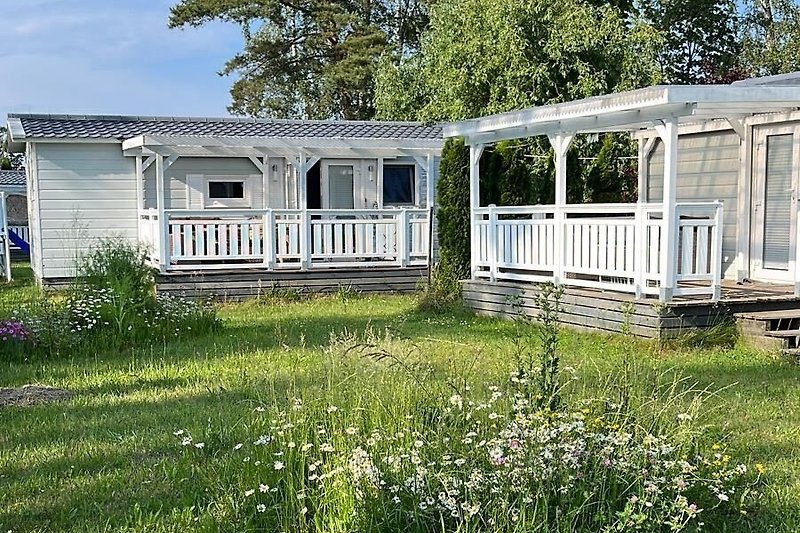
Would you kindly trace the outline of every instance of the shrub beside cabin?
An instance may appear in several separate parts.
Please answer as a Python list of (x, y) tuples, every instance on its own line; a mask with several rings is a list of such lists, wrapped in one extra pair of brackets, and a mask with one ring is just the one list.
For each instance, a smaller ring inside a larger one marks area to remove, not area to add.
[(230, 297), (246, 295), (275, 285), (332, 288), (343, 285), (365, 290), (411, 290), (425, 274), (433, 250), (430, 223), (433, 206), (435, 175), (442, 143), (441, 128), (414, 123), (185, 118), (24, 115), (10, 115), (8, 122), (12, 148), (26, 153), (31, 218), (32, 266), (36, 279), (45, 284), (61, 283), (74, 275), (75, 260), (100, 237), (117, 236), (147, 246), (151, 262), (162, 274), (163, 286), (179, 290), (199, 288)]

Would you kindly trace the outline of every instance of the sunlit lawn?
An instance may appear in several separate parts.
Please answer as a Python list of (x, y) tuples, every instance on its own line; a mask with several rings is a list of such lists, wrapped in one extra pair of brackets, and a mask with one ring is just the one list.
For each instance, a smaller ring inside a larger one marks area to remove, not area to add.
[[(63, 403), (32, 407), (0, 408), (0, 531), (123, 530), (152, 531), (183, 531), (197, 527), (217, 528), (193, 520), (217, 500), (227, 484), (224, 476), (209, 483), (212, 472), (198, 472), (181, 460), (182, 450), (172, 433), (178, 428), (232, 442), (247, 438), (245, 419), (256, 404), (335, 390), (343, 402), (358, 395), (333, 367), (350, 364), (355, 372), (372, 372), (377, 365), (390, 365), (391, 361), (345, 361), (340, 349), (329, 349), (331, 338), (348, 332), (362, 338), (366, 328), (381, 336), (388, 327), (396, 339), (397, 360), (416, 364), (429, 362), (435, 379), (462, 379), (477, 383), (504, 380), (512, 367), (514, 327), (510, 322), (472, 316), (464, 311), (432, 316), (418, 312), (412, 296), (367, 296), (354, 298), (328, 297), (307, 301), (230, 305), (221, 310), (227, 328), (218, 335), (122, 353), (76, 353), (69, 359), (22, 364), (0, 363), (0, 388), (38, 383), (69, 389), (75, 397)], [(716, 427), (714, 437), (728, 445), (736, 461), (766, 464), (769, 487), (762, 509), (754, 509), (745, 526), (756, 531), (800, 531), (800, 367), (772, 355), (737, 348), (733, 350), (665, 350), (648, 343), (634, 344), (619, 336), (604, 336), (564, 331), (561, 348), (564, 364), (574, 366), (588, 395), (594, 384), (618, 373), (624, 362), (665, 370), (673, 369), (720, 393), (710, 400), (707, 421)], [(0, 290), (0, 302), (22, 301), (34, 294), (26, 280)], [(222, 522), (221, 530), (237, 530), (236, 525)], [(722, 524), (706, 524), (710, 530), (723, 530)], [(26, 277), (25, 269), (16, 269), (15, 276)]]

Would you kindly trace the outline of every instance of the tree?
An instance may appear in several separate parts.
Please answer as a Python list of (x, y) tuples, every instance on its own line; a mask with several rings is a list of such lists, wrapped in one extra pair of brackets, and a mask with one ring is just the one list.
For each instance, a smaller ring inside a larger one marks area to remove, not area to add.
[(641, 7), (643, 16), (664, 36), (663, 47), (658, 57), (664, 80), (669, 83), (686, 84), (708, 83), (714, 77), (731, 69), (735, 64), (740, 48), (737, 32), (738, 21), (735, 0), (643, 0)]
[(243, 50), (228, 61), (222, 70), (221, 75), (237, 75), (231, 90), (232, 101), (229, 109), (232, 113), (254, 116), (367, 119), (374, 115), (374, 76), (382, 57), (404, 57), (414, 52), (419, 44), (420, 35), (427, 23), (426, 4), (422, 0), (182, 0), (171, 9), (169, 25), (174, 28), (198, 26), (215, 19), (236, 23), (241, 26), (244, 38)]
[(9, 141), (8, 132), (5, 127), (0, 127), (0, 170), (20, 170), (24, 168), (24, 158), (22, 154), (12, 153), (9, 150)]
[(377, 80), (376, 101), (378, 116), (385, 118), (413, 117), (424, 120), (457, 120), (529, 106), (565, 101), (620, 90), (629, 89), (657, 82), (660, 74), (653, 60), (660, 36), (648, 26), (629, 22), (627, 14), (608, 4), (596, 4), (583, 0), (441, 0), (431, 6), (430, 25), (419, 54), (398, 62), (382, 64)]
[(800, 70), (800, 6), (794, 0), (750, 0), (747, 5), (744, 18), (743, 53), (744, 67), (754, 75), (773, 75)]

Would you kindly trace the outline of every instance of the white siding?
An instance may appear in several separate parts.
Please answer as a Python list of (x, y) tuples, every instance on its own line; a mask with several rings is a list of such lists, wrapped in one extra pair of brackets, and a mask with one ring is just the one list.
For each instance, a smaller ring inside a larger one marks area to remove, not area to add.
[[(736, 278), (734, 263), (736, 258), (737, 208), (738, 185), (740, 166), (739, 156), (740, 140), (738, 135), (731, 131), (721, 131), (680, 136), (678, 142), (678, 160), (676, 193), (678, 201), (704, 201), (721, 200), (723, 204), (723, 271), (728, 278)], [(659, 140), (650, 157), (648, 168), (648, 201), (661, 202), (663, 193), (663, 173), (664, 153), (663, 144)]]
[[(204, 186), (189, 178), (196, 176), (246, 176), (250, 190), (253, 208), (263, 208), (263, 189), (261, 173), (248, 158), (210, 158), (178, 158), (165, 172), (165, 182), (169, 184), (170, 193), (165, 203), (165, 209), (202, 209), (202, 190)], [(156, 208), (155, 165), (151, 165), (145, 172), (145, 208)], [(270, 161), (270, 166), (275, 162), (281, 162), (274, 159)], [(187, 190), (192, 202), (187, 201)], [(282, 179), (282, 172), (279, 168), (279, 174)]]
[(134, 159), (123, 157), (120, 144), (38, 143), (35, 150), (39, 209), (39, 215), (34, 232), (41, 235), (40, 247), (34, 241), (34, 250), (41, 250), (41, 270), (36, 273), (41, 278), (69, 277), (75, 274), (75, 261), (100, 238), (118, 236), (135, 242), (137, 238), (137, 216)]

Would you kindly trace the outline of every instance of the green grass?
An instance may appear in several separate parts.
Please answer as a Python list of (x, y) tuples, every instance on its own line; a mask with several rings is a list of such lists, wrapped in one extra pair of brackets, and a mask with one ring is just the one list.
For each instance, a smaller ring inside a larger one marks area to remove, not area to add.
[[(430, 383), (483, 383), (504, 381), (511, 369), (515, 326), (509, 322), (477, 317), (461, 311), (430, 315), (418, 312), (413, 296), (374, 296), (353, 298), (338, 296), (295, 302), (274, 301), (224, 306), (221, 314), (226, 326), (222, 333), (117, 353), (75, 353), (67, 359), (23, 364), (0, 362), (0, 388), (38, 383), (69, 389), (75, 397), (63, 403), (23, 408), (0, 408), (0, 531), (133, 531), (242, 530), (230, 517), (232, 505), (225, 505), (227, 491), (238, 482), (235, 466), (224, 453), (211, 450), (207, 461), (188, 462), (173, 432), (179, 428), (221, 446), (253, 438), (250, 416), (256, 405), (285, 405), (293, 395), (382, 411), (365, 415), (386, 423), (388, 413), (404, 413), (404, 398), (414, 381), (397, 382), (387, 368), (392, 362), (342, 355), (347, 343), (330, 339), (348, 333), (363, 339), (365, 329), (381, 335), (387, 328), (393, 332), (392, 353)], [(709, 401), (705, 423), (711, 425), (710, 438), (725, 443), (735, 461), (765, 464), (769, 484), (760, 506), (733, 529), (743, 531), (800, 531), (800, 367), (777, 357), (738, 346), (732, 349), (666, 349), (625, 338), (563, 331), (561, 341), (562, 364), (576, 367), (576, 388), (589, 395), (608, 379), (613, 381), (623, 366), (675, 372), (717, 392)], [(14, 274), (22, 280), (0, 290), (0, 303), (21, 302), (35, 294), (28, 271), (19, 267)], [(710, 530), (725, 530), (722, 524), (706, 524)], [(644, 370), (627, 376), (649, 376)], [(357, 385), (375, 383), (371, 390)]]

